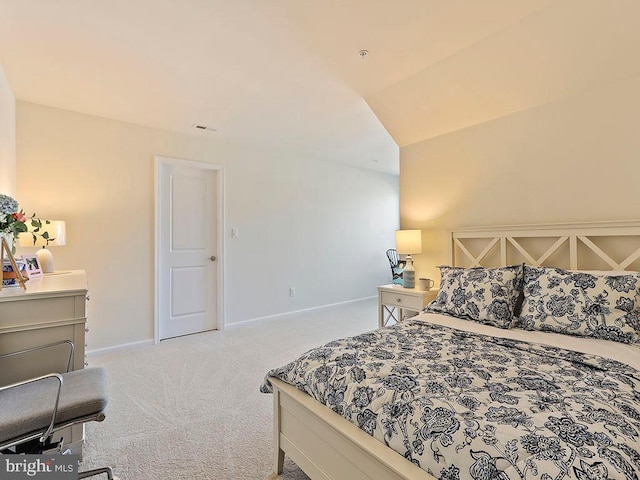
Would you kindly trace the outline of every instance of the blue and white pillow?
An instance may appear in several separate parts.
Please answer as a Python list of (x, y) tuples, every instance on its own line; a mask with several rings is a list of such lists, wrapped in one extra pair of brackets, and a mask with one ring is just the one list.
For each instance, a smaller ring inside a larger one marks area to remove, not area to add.
[(554, 268), (524, 266), (524, 298), (517, 326), (529, 330), (541, 330), (579, 336), (584, 336), (612, 340), (624, 343), (635, 343), (640, 341), (640, 272), (631, 272), (624, 274), (598, 274), (565, 270)]
[(469, 319), (501, 328), (509, 329), (514, 319), (514, 312), (522, 286), (523, 265), (515, 265), (506, 267), (486, 268), (466, 268), (447, 266), (440, 266), (441, 276), (441, 282), (439, 292), (435, 300), (426, 307), (425, 311), (429, 312), (449, 314), (456, 317)]

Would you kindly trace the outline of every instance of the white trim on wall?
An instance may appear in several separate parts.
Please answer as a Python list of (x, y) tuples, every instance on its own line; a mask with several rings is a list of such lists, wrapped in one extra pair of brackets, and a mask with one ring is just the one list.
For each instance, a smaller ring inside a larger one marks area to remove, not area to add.
[(223, 330), (226, 323), (225, 294), (225, 256), (224, 233), (225, 229), (224, 214), (224, 166), (203, 162), (181, 159), (156, 155), (154, 169), (154, 195), (155, 211), (154, 215), (155, 221), (154, 230), (155, 234), (154, 241), (154, 344), (159, 343), (159, 299), (158, 295), (159, 277), (159, 238), (160, 212), (159, 208), (160, 176), (160, 164), (216, 171), (217, 191), (217, 261), (218, 265), (217, 272), (217, 330)]
[(139, 348), (147, 346), (151, 346), (155, 344), (154, 339), (149, 339), (140, 341), (123, 344), (115, 345), (113, 346), (88, 350), (86, 352), (87, 357), (92, 357), (104, 354), (111, 353), (128, 350)]
[(226, 325), (227, 329), (243, 326), (247, 324), (289, 316), (307, 312), (319, 310), (367, 300), (375, 299), (378, 297), (374, 295), (345, 301), (311, 307), (297, 310), (254, 318), (232, 323)]

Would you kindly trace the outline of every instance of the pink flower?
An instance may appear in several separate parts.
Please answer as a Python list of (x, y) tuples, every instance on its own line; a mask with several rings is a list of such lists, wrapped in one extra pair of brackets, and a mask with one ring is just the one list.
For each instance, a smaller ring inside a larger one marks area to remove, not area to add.
[(27, 220), (27, 217), (21, 212), (17, 212), (19, 213), (13, 213), (12, 216), (15, 221), (24, 222), (28, 221)]

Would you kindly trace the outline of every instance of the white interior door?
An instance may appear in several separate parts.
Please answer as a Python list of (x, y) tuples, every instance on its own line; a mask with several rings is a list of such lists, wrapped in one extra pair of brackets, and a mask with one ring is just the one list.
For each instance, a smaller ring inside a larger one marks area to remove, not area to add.
[(157, 336), (159, 340), (218, 328), (218, 302), (217, 287), (219, 262), (217, 256), (218, 212), (217, 171), (191, 163), (168, 163), (160, 159), (157, 166), (159, 170), (157, 203), (157, 241), (157, 283), (156, 300), (158, 311), (157, 325), (158, 329)]

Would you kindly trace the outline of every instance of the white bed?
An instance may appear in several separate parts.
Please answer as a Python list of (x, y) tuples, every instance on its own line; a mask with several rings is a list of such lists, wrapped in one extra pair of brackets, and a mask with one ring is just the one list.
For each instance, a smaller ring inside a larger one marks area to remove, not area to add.
[[(274, 404), (274, 470), (278, 475), (282, 470), (284, 455), (288, 456), (313, 479), (426, 479), (435, 478), (359, 428), (297, 388), (275, 378), (271, 378)], [(525, 262), (530, 265), (551, 265), (574, 270), (601, 270), (624, 271), (637, 270), (640, 256), (640, 223), (636, 222), (572, 225), (541, 225), (535, 226), (465, 229), (451, 233), (451, 264), (463, 266), (501, 266)], [(419, 321), (445, 325), (477, 333), (571, 349), (575, 351), (604, 356), (624, 363), (640, 370), (640, 351), (637, 346), (596, 339), (575, 337), (554, 333), (516, 329), (506, 330), (465, 320), (429, 313), (413, 318)]]

